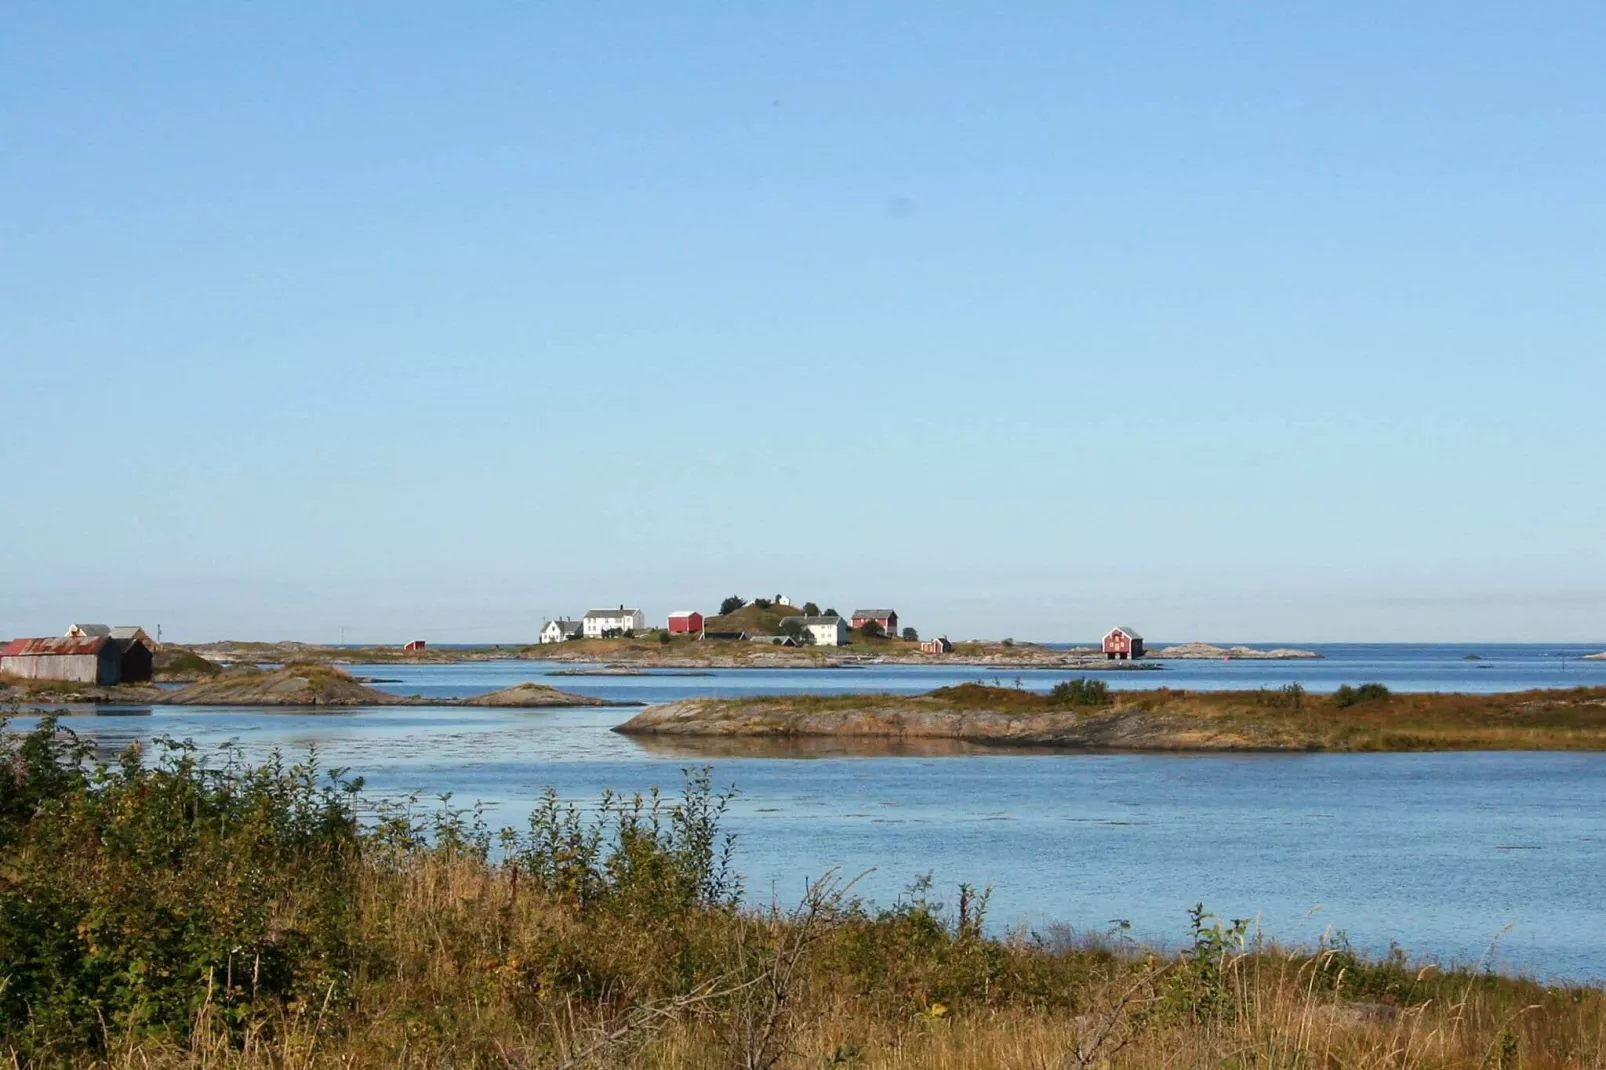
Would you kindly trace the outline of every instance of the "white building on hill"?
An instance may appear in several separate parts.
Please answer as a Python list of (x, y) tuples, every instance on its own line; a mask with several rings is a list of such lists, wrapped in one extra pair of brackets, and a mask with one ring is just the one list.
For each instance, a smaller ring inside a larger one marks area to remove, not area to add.
[(561, 642), (579, 638), (583, 635), (582, 622), (575, 620), (558, 619), (548, 621), (540, 633), (540, 643), (545, 644)]
[(616, 609), (592, 609), (585, 614), (583, 620), (583, 633), (586, 638), (598, 638), (622, 635), (627, 632), (641, 632), (645, 630), (645, 616), (639, 609), (627, 608), (622, 605)]
[(847, 623), (839, 616), (804, 616), (800, 615), (783, 618), (779, 626), (783, 628), (791, 622), (798, 622), (804, 631), (812, 637), (815, 645), (822, 646), (842, 646), (846, 640), (848, 629)]

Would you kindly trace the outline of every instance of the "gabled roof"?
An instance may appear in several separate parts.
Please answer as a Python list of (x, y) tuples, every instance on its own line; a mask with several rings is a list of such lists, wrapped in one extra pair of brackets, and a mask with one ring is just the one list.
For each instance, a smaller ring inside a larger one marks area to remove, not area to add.
[(701, 615), (699, 611), (691, 610), (675, 611), (668, 614), (668, 618), (676, 618), (689, 617), (693, 615)]
[(0, 650), (0, 656), (10, 657), (19, 656), (47, 656), (98, 655), (112, 640), (105, 635), (86, 637), (21, 638), (13, 640)]
[(782, 618), (779, 624), (784, 625), (789, 622), (795, 621), (805, 626), (839, 624), (843, 621), (840, 616), (811, 616), (795, 615)]
[(1131, 639), (1141, 640), (1143, 637), (1134, 629), (1124, 626), (1117, 626), (1110, 631), (1107, 635), (1116, 632), (1121, 632)]
[(888, 609), (856, 609), (851, 616), (855, 619), (883, 619), (896, 615), (894, 610)]
[(88, 637), (103, 637), (109, 635), (112, 629), (103, 624), (74, 624), (69, 627), (69, 632), (76, 630)]
[(591, 609), (585, 615), (585, 619), (593, 619), (616, 618), (633, 615), (641, 611), (636, 609), (622, 607), (617, 609)]
[(557, 625), (562, 630), (571, 630), (582, 626), (581, 621), (569, 619), (556, 619), (548, 622), (548, 626)]
[(120, 640), (139, 639), (149, 638), (143, 628), (138, 626), (115, 626), (108, 631), (111, 638)]

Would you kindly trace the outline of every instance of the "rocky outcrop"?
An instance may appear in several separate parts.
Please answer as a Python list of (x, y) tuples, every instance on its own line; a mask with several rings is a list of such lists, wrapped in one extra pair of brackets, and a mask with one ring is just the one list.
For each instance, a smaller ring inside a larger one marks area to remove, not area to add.
[(1606, 661), (1606, 652), (1602, 652), (1596, 654), (1583, 656), (1582, 660), (1599, 661)]
[(566, 692), (549, 686), (531, 683), (522, 683), (513, 687), (483, 695), (457, 700), (453, 704), (466, 706), (512, 708), (641, 706), (641, 702), (618, 702)]
[(1193, 642), (1167, 647), (1146, 656), (1156, 659), (1251, 660), (1318, 659), (1323, 656), (1315, 651), (1289, 648), (1257, 649), (1241, 645), (1225, 648), (1205, 643)]
[(613, 730), (627, 735), (797, 738), (822, 737), (913, 740), (933, 739), (999, 745), (1121, 750), (1284, 750), (1304, 748), (1304, 740), (1278, 733), (1246, 734), (1237, 727), (1186, 716), (1169, 716), (1151, 709), (1114, 707), (1022, 713), (980, 709), (956, 709), (930, 704), (921, 697), (867, 696), (853, 708), (813, 708), (787, 700), (691, 700), (651, 707)]
[(211, 680), (196, 683), (165, 697), (168, 703), (179, 705), (265, 706), (364, 706), (387, 705), (408, 701), (364, 686), (343, 671), (326, 665), (292, 664), (276, 671), (236, 670)]
[(179, 705), (358, 707), (411, 705), (525, 708), (592, 706), (637, 706), (641, 703), (612, 701), (566, 692), (541, 684), (525, 682), (493, 693), (458, 699), (444, 699), (397, 695), (369, 688), (340, 669), (325, 665), (293, 665), (271, 672), (248, 670), (234, 672), (215, 680), (196, 684), (175, 693), (164, 693), (163, 701)]

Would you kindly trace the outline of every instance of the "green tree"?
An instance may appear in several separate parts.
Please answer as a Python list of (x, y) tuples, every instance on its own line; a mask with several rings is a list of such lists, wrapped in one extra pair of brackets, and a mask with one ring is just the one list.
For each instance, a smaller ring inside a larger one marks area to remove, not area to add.
[(833, 608), (828, 608), (824, 611), (824, 615), (829, 617), (841, 615)]
[(668, 645), (671, 641), (671, 637), (667, 631), (660, 631), (658, 640), (661, 645)]
[(779, 634), (801, 641), (807, 636), (812, 636), (800, 621), (790, 618), (780, 623)]
[(886, 636), (885, 630), (876, 621), (868, 621), (858, 630), (865, 636), (874, 638)]
[(905, 627), (902, 631), (902, 637), (905, 641), (914, 642), (919, 642), (919, 635), (916, 629), (912, 627)]
[(808, 616), (816, 616), (820, 615), (820, 608), (816, 603), (809, 601), (804, 604), (802, 608), (802, 614)]
[(746, 600), (738, 596), (733, 595), (724, 599), (720, 606), (720, 615), (723, 616), (734, 613), (741, 609), (747, 604)]

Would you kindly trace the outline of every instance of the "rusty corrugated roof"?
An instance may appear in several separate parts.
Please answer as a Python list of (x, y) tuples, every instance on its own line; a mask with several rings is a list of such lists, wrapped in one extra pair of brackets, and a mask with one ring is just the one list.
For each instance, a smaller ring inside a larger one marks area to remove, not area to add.
[(71, 638), (62, 637), (14, 639), (0, 651), (0, 656), (58, 656), (99, 654), (103, 647), (113, 641), (104, 636), (99, 637)]

